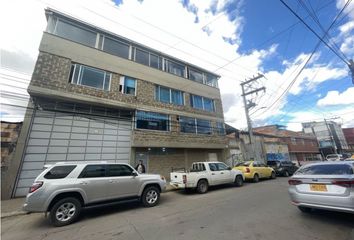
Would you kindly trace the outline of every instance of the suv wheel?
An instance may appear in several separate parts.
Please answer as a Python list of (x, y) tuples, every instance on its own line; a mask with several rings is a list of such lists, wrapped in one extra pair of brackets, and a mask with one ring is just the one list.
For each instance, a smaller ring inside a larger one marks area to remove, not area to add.
[(234, 185), (237, 187), (239, 187), (243, 186), (243, 177), (241, 175), (237, 175), (235, 179)]
[(256, 174), (254, 174), (253, 181), (254, 182), (256, 183), (259, 182), (259, 176), (256, 172)]
[(143, 192), (141, 201), (142, 201), (143, 206), (147, 207), (151, 207), (155, 206), (159, 203), (160, 197), (160, 192), (158, 188), (154, 186), (149, 186), (145, 188)]
[(200, 180), (197, 185), (197, 189), (196, 189), (198, 193), (203, 194), (207, 192), (208, 190), (208, 182), (205, 180)]
[(284, 175), (285, 177), (289, 177), (289, 172), (288, 171), (284, 171)]
[(50, 217), (51, 223), (55, 226), (59, 227), (64, 226), (70, 224), (76, 220), (79, 215), (81, 211), (81, 204), (78, 199), (71, 197), (67, 197), (69, 198), (64, 198), (56, 202), (53, 206), (50, 211)]

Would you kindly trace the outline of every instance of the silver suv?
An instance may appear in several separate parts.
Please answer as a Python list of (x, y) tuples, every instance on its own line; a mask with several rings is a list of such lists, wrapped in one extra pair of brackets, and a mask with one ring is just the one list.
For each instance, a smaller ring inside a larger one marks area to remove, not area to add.
[(94, 163), (71, 163), (67, 162), (65, 163), (57, 163), (49, 167), (38, 176), (29, 190), (23, 209), (29, 212), (49, 212), (51, 221), (54, 226), (62, 226), (67, 225), (76, 220), (80, 213), (82, 208), (115, 202), (125, 200), (131, 200), (135, 199), (140, 200), (145, 207), (152, 207), (158, 204), (160, 197), (160, 192), (165, 190), (166, 186), (166, 181), (164, 177), (159, 175), (145, 174), (139, 174), (129, 164), (105, 163), (100, 162)]

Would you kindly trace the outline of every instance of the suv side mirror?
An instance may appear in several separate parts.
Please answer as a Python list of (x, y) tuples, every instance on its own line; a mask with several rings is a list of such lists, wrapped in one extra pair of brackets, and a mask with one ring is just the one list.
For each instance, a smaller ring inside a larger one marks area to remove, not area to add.
[(135, 171), (133, 171), (132, 174), (132, 176), (136, 177), (137, 175), (138, 177), (138, 173)]

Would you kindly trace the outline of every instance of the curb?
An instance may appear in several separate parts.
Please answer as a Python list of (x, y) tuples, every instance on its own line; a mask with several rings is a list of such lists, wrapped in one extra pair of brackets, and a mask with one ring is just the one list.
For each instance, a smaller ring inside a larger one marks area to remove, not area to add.
[(19, 211), (15, 211), (7, 213), (2, 213), (1, 215), (1, 219), (10, 217), (24, 215), (29, 214), (29, 212), (26, 212), (21, 210)]

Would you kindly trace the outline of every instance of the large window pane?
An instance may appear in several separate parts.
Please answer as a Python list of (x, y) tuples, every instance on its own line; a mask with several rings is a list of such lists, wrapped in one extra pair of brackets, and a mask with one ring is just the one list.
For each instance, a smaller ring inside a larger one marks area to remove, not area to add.
[(200, 96), (195, 95), (191, 95), (191, 106), (194, 108), (203, 109), (203, 104), (202, 97)]
[(179, 120), (180, 126), (180, 131), (186, 133), (196, 133), (196, 128), (195, 119), (193, 118), (183, 117), (181, 116)]
[(145, 51), (138, 49), (136, 49), (135, 61), (142, 64), (149, 66), (149, 53)]
[(183, 77), (185, 76), (185, 67), (184, 65), (169, 61), (170, 60), (166, 60), (166, 71), (175, 75), (177, 75)]
[(159, 57), (156, 55), (150, 54), (150, 67), (157, 68), (155, 69), (160, 69), (159, 61)]
[(104, 165), (87, 165), (80, 174), (79, 177), (80, 178), (90, 178), (105, 177), (106, 175), (106, 166)]
[(171, 101), (173, 104), (182, 105), (183, 105), (183, 93), (181, 91), (175, 90), (171, 90)]
[(206, 84), (210, 86), (217, 87), (217, 77), (214, 75), (210, 74), (206, 74)]
[(211, 134), (211, 125), (210, 121), (206, 120), (197, 119), (197, 133), (200, 134)]
[(111, 39), (107, 37), (106, 36), (104, 40), (103, 51), (110, 53), (114, 55), (128, 59), (129, 57), (129, 45)]
[(170, 89), (168, 88), (160, 87), (160, 101), (166, 103), (170, 103)]
[(56, 28), (54, 34), (73, 41), (81, 43), (88, 46), (95, 47), (96, 39), (97, 34), (88, 30), (80, 28), (80, 27), (58, 20)]
[(214, 107), (213, 100), (208, 98), (203, 98), (204, 106), (204, 110), (209, 111), (214, 111)]
[(106, 72), (102, 70), (97, 69), (81, 65), (75, 64), (72, 71), (73, 72), (72, 76), (71, 83), (79, 85), (82, 85), (105, 90), (109, 90), (111, 74)]
[(196, 81), (198, 82), (203, 83), (203, 73), (199, 71), (193, 69), (189, 69), (189, 79), (194, 80), (192, 81)]
[(225, 131), (224, 124), (222, 122), (218, 122), (216, 123), (217, 129), (217, 133), (220, 135), (225, 135)]
[(162, 130), (160, 131), (169, 131), (169, 116), (164, 114), (149, 112), (141, 111), (137, 111), (136, 118), (136, 127), (139, 129)]
[(126, 77), (125, 76), (124, 83), (124, 93), (126, 94), (135, 95), (135, 90), (136, 80), (132, 78)]

